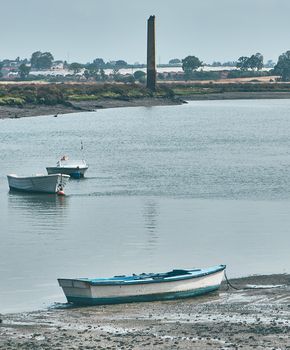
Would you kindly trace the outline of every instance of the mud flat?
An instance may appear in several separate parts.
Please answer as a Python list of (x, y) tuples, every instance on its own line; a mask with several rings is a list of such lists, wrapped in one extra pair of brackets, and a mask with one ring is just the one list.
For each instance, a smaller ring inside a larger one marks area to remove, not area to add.
[(214, 93), (202, 94), (198, 94), (194, 95), (194, 94), (186, 96), (187, 95), (183, 96), (183, 99), (188, 100), (225, 100), (248, 99), (290, 99), (290, 92), (263, 91), (234, 91), (232, 92)]
[(167, 302), (160, 302), (75, 308), (62, 305), (56, 305), (48, 310), (26, 313), (2, 315), (0, 327), (0, 349), (7, 349), (264, 349), (290, 349), (290, 275), (273, 275), (269, 276), (256, 276), (230, 281), (239, 290), (229, 289), (224, 282), (220, 291), (203, 297)]
[(0, 106), (0, 119), (11, 118), (11, 119), (16, 118), (49, 115), (56, 115), (58, 116), (62, 114), (73, 113), (88, 111), (95, 111), (99, 109), (113, 108), (124, 107), (136, 107), (140, 106), (147, 107), (167, 105), (177, 105), (184, 102), (178, 99), (156, 98), (140, 98), (138, 99), (106, 99), (91, 101), (81, 101), (77, 102), (73, 101), (67, 105), (56, 105), (52, 106), (46, 105), (25, 105), (20, 107), (14, 106)]
[(99, 109), (127, 107), (147, 107), (160, 106), (179, 105), (192, 100), (224, 100), (247, 99), (290, 99), (290, 92), (272, 92), (234, 92), (212, 93), (185, 95), (180, 98), (160, 98), (156, 97), (148, 98), (113, 99), (105, 99), (85, 101), (72, 101), (64, 105), (61, 104), (52, 106), (48, 105), (32, 105), (27, 104), (21, 107), (15, 106), (0, 106), (0, 119), (30, 117), (37, 116), (50, 115), (59, 116), (64, 114), (88, 111), (96, 111)]

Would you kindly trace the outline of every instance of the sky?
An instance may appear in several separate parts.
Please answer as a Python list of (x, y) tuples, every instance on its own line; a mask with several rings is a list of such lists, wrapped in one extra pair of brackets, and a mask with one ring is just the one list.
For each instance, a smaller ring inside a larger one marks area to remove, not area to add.
[(279, 55), (290, 49), (290, 28), (289, 24), (290, 8), (290, 0), (96, 0), (0, 0), (0, 31), (1, 35), (0, 60), (7, 58), (13, 59), (17, 57), (30, 58), (34, 51), (50, 51), (56, 59), (66, 60), (70, 63), (75, 62), (87, 63), (100, 56), (106, 61), (122, 59), (130, 63), (146, 63), (146, 32), (147, 20), (151, 14), (156, 16), (156, 47), (157, 63), (166, 63), (173, 58), (182, 58), (193, 54), (206, 63), (230, 61), (259, 52), (264, 55), (264, 61), (270, 59), (277, 61)]

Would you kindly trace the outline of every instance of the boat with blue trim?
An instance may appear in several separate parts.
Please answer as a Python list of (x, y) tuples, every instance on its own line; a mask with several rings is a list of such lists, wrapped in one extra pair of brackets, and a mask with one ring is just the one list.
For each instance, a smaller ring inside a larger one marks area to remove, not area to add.
[(48, 167), (46, 167), (47, 173), (50, 174), (55, 174), (59, 173), (68, 175), (72, 177), (73, 178), (78, 179), (84, 177), (85, 172), (87, 171), (88, 167), (87, 163), (83, 160), (76, 160), (72, 161), (66, 156), (64, 156), (58, 161), (56, 166)]
[(79, 305), (92, 305), (111, 304), (135, 302), (145, 302), (149, 301), (170, 300), (192, 297), (201, 295), (218, 290), (222, 281), (224, 275), (225, 265), (218, 265), (212, 267), (200, 269), (199, 268), (191, 269), (177, 269), (164, 273), (144, 273), (137, 275), (123, 276), (116, 276), (109, 278), (98, 278), (58, 279), (59, 284), (62, 288), (68, 302)]

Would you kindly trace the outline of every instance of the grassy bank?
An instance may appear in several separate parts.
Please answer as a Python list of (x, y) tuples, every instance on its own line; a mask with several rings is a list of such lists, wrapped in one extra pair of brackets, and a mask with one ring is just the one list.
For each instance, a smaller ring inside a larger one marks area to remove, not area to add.
[(230, 81), (206, 82), (186, 82), (159, 84), (157, 90), (153, 93), (144, 86), (140, 84), (130, 84), (70, 83), (5, 83), (0, 84), (0, 118), (18, 118), (27, 116), (31, 116), (63, 114), (78, 111), (90, 111), (102, 108), (148, 106), (179, 104), (186, 100), (208, 100), (231, 99), (253, 99), (290, 98), (290, 84), (273, 82), (245, 82), (228, 80)]
[(286, 83), (259, 83), (255, 82), (241, 83), (214, 83), (211, 82), (207, 83), (183, 84), (169, 84), (168, 88), (173, 91), (174, 96), (183, 98), (192, 96), (201, 95), (219, 94), (230, 93), (290, 93), (290, 84)]
[(74, 102), (85, 101), (97, 101), (105, 99), (122, 100), (126, 100), (155, 97), (156, 98), (165, 98), (172, 97), (172, 91), (167, 86), (159, 87), (154, 94), (143, 86), (142, 85), (128, 84), (38, 84), (33, 83), (29, 84), (4, 84), (0, 85), (0, 106), (16, 106), (20, 107), (27, 104), (36, 105), (46, 105), (50, 106), (59, 105), (67, 105)]
[(156, 98), (168, 98), (172, 99), (177, 98), (188, 98), (200, 95), (222, 94), (229, 93), (275, 93), (290, 93), (290, 84), (284, 83), (257, 83), (253, 82), (247, 83), (215, 83), (211, 82), (207, 83), (188, 83), (182, 83), (162, 84), (158, 85), (157, 91), (153, 93), (142, 85), (138, 84), (77, 84), (37, 84), (33, 83), (21, 84), (4, 84), (0, 85), (0, 106), (16, 106), (21, 107), (27, 104), (34, 105), (45, 105), (49, 106), (60, 105), (67, 105), (71, 103), (83, 101), (98, 101), (106, 99), (129, 101), (133, 99)]

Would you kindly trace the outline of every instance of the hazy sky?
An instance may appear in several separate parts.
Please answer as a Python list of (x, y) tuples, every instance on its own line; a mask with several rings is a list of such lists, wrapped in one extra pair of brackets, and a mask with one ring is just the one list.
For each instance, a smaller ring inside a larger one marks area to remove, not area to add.
[(101, 56), (105, 61), (123, 59), (130, 63), (146, 61), (146, 23), (149, 16), (156, 15), (157, 62), (165, 63), (172, 58), (183, 58), (189, 54), (198, 56), (204, 62), (235, 60), (240, 56), (261, 52), (266, 59), (276, 60), (281, 53), (290, 50), (290, 0), (13, 0), (0, 0), (0, 31), (1, 35), (0, 58), (30, 57), (33, 51), (50, 51), (56, 59), (66, 59), (70, 62), (77, 61), (85, 63)]

